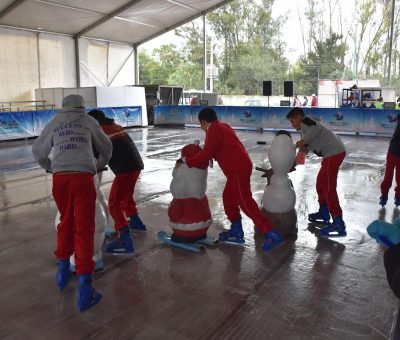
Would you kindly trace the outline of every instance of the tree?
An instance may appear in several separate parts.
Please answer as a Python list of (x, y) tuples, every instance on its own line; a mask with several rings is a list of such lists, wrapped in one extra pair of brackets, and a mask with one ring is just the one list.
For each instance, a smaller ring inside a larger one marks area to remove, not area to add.
[(176, 46), (171, 44), (166, 44), (157, 49), (155, 48), (151, 57), (145, 52), (139, 52), (139, 80), (140, 84), (157, 84), (168, 85), (170, 75), (174, 73), (177, 68), (184, 60), (182, 54), (178, 51)]
[(173, 73), (180, 63), (184, 62), (184, 59), (181, 53), (178, 51), (176, 46), (172, 44), (166, 44), (157, 49), (154, 49), (153, 53), (153, 57), (159, 62), (158, 78), (162, 80), (164, 84), (167, 84), (169, 76)]
[(146, 85), (155, 84), (159, 84), (158, 79), (155, 79), (155, 77), (158, 73), (159, 68), (159, 64), (150, 56), (148, 55), (146, 51), (141, 51), (139, 54), (139, 84)]
[(297, 84), (297, 91), (300, 93), (317, 93), (317, 79), (338, 79), (343, 72), (344, 68), (344, 59), (347, 48), (346, 44), (342, 42), (342, 36), (332, 32), (324, 41), (315, 41), (314, 50), (306, 55), (301, 57), (294, 68), (293, 77)]
[[(355, 76), (361, 75), (367, 77), (384, 78), (387, 73), (387, 67), (389, 52), (389, 33), (390, 27), (391, 9), (392, 0), (364, 0), (360, 1), (356, 1), (356, 25), (352, 38), (356, 47), (353, 58), (355, 66)], [(400, 7), (396, 6), (394, 15), (395, 19), (394, 32), (394, 40), (393, 61), (395, 60), (397, 47), (396, 43), (399, 36), (398, 34), (400, 25), (399, 18)], [(392, 65), (394, 72), (396, 69), (396, 61)]]
[[(273, 0), (266, 0), (260, 1), (250, 0), (248, 1), (234, 1), (209, 14), (208, 19), (218, 41), (222, 42), (222, 50), (221, 57), (222, 69), (220, 73), (220, 82), (216, 85), (230, 93), (240, 93), (256, 94), (261, 92), (262, 80), (285, 77), (288, 63), (283, 53), (284, 45), (281, 40), (280, 28), (286, 17), (272, 18), (272, 10)], [(271, 68), (271, 63), (277, 64)]]
[(174, 72), (168, 77), (168, 85), (177, 85), (181, 86), (185, 89), (198, 89), (202, 88), (202, 70), (194, 65), (189, 64), (187, 63), (182, 63), (178, 65)]

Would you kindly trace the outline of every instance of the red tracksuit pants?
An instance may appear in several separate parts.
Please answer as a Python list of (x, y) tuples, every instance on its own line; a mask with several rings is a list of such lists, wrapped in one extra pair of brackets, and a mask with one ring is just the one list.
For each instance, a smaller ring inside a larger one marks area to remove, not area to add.
[(69, 260), (70, 256), (74, 253), (76, 269), (76, 274), (88, 274), (92, 273), (94, 268), (93, 255), (93, 249), (95, 225), (95, 212), (96, 192), (92, 173), (77, 173), (71, 172), (69, 173), (55, 173), (53, 176), (53, 186), (52, 193), (58, 209), (60, 212), (60, 222), (57, 227), (57, 249), (55, 253), (56, 258), (64, 260)]
[(135, 185), (140, 174), (141, 170), (130, 172), (117, 174), (112, 184), (109, 197), (109, 211), (115, 223), (115, 228), (118, 232), (122, 228), (128, 226), (127, 218), (137, 213), (136, 203), (133, 198), (134, 191)]
[(337, 179), (339, 168), (345, 158), (346, 152), (343, 152), (323, 159), (320, 170), (317, 176), (316, 188), (318, 196), (318, 199), (320, 206), (327, 205), (332, 216), (333, 217), (342, 216), (342, 210), (340, 206), (338, 197), (336, 189), (337, 187)]
[(225, 212), (229, 221), (233, 222), (241, 218), (240, 209), (251, 219), (258, 230), (263, 233), (268, 232), (272, 230), (272, 226), (268, 220), (264, 216), (261, 212), (259, 206), (253, 198), (252, 195), (250, 183), (250, 178), (252, 170), (251, 165), (250, 168), (241, 172), (242, 173), (227, 176), (227, 181), (223, 193), (223, 201)]
[(394, 155), (388, 152), (387, 154), (386, 161), (386, 166), (384, 178), (382, 183), (381, 184), (381, 190), (382, 196), (388, 196), (389, 189), (390, 189), (392, 184), (394, 171), (395, 171), (396, 186), (395, 189), (395, 196), (396, 198), (400, 197), (400, 157)]

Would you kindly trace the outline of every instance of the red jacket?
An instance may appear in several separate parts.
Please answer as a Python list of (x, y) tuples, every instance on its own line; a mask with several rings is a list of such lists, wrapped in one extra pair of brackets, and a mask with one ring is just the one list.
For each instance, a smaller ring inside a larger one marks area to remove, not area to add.
[(318, 105), (318, 100), (316, 96), (314, 96), (313, 98), (312, 96), (311, 107), (317, 107)]
[(229, 125), (217, 121), (213, 121), (207, 130), (206, 135), (205, 144), (202, 150), (193, 157), (185, 160), (188, 167), (200, 167), (201, 164), (214, 158), (218, 163), (223, 172), (227, 176), (238, 173), (245, 169), (248, 170), (252, 168), (252, 163), (246, 150), (236, 135), (233, 129)]
[(105, 122), (100, 124), (104, 132), (111, 140), (113, 147), (112, 156), (108, 164), (113, 173), (117, 175), (118, 174), (141, 170), (144, 168), (143, 162), (134, 142), (129, 135), (125, 129), (119, 125), (114, 123), (112, 119), (109, 119)]

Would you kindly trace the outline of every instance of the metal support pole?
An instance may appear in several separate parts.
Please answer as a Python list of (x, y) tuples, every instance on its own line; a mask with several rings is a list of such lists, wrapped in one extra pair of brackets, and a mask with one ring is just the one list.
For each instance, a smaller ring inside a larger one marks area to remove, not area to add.
[(40, 54), (39, 37), (40, 33), (37, 33), (36, 37), (37, 39), (37, 54), (38, 72), (38, 87), (40, 90), (41, 86), (41, 73), (40, 58)]
[(140, 74), (139, 65), (138, 47), (139, 46), (135, 44), (133, 47), (134, 51), (134, 73), (135, 71), (134, 78), (134, 85), (139, 85)]
[(101, 84), (101, 86), (106, 87), (107, 87), (107, 84), (104, 83), (95, 73), (95, 72), (90, 69), (88, 65), (87, 65), (82, 61), (80, 61), (80, 63), (95, 80)]
[(210, 87), (210, 92), (213, 92), (213, 81), (214, 73), (213, 56), (213, 40), (211, 36), (210, 47), (210, 68), (209, 73), (210, 71), (210, 84), (209, 89)]
[(106, 83), (108, 87), (109, 85), (109, 54), (110, 44), (111, 43), (107, 42), (106, 57)]
[(206, 41), (206, 16), (204, 13), (203, 18), (203, 77), (204, 81), (203, 90), (205, 93), (207, 89), (207, 72), (206, 74), (207, 59), (206, 52), (207, 54)]
[(131, 56), (134, 52), (135, 51), (133, 47), (132, 50), (122, 63), (119, 67), (116, 72), (113, 76), (111, 80), (108, 84), (107, 86), (110, 86), (120, 72), (127, 62)]
[(77, 37), (74, 38), (75, 42), (75, 59), (76, 77), (76, 85), (78, 89), (81, 85), (80, 72), (80, 65), (79, 46), (79, 38)]
[(389, 48), (389, 52), (388, 71), (388, 81), (389, 87), (391, 84), (391, 63), (392, 57), (393, 39), (394, 21), (395, 2), (395, 0), (392, 0), (391, 20), (390, 35)]

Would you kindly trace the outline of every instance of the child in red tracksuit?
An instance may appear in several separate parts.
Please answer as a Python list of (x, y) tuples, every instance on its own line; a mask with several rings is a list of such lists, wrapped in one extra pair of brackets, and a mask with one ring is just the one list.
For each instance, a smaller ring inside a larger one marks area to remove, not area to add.
[[(337, 185), (337, 179), (339, 168), (346, 154), (345, 146), (339, 137), (318, 122), (306, 116), (301, 108), (294, 108), (286, 115), (292, 125), (297, 131), (301, 131), (301, 140), (296, 143), (296, 147), (303, 148), (305, 147), (312, 150), (318, 156), (323, 158), (317, 178), (316, 186), (320, 208), (318, 212), (309, 214), (309, 222), (321, 222), (326, 225), (320, 231), (320, 235), (325, 237), (342, 236), (346, 236), (345, 224), (342, 217), (342, 210), (340, 206), (336, 189)], [(334, 222), (329, 223), (331, 214)]]
[[(53, 196), (60, 214), (60, 222), (57, 226), (57, 249), (55, 253), (58, 265), (58, 269), (56, 278), (58, 287), (63, 290), (72, 276), (70, 269), (70, 256), (74, 253), (76, 272), (79, 276), (78, 306), (81, 312), (100, 302), (102, 295), (92, 288), (91, 277), (94, 268), (93, 255), (94, 244), (96, 191), (93, 178), (97, 171), (105, 167), (111, 156), (112, 150), (112, 145), (109, 139), (103, 132), (95, 120), (86, 114), (82, 97), (78, 95), (69, 95), (62, 100), (62, 108), (44, 129), (32, 147), (32, 152), (39, 165), (53, 174)], [(96, 149), (99, 155), (96, 159), (92, 149)], [(53, 151), (51, 158), (49, 156), (52, 149)]]
[[(108, 164), (115, 175), (115, 178), (112, 184), (109, 197), (109, 211), (115, 223), (115, 228), (119, 235), (119, 239), (106, 245), (106, 251), (112, 253), (126, 254), (135, 252), (130, 231), (133, 230), (146, 230), (145, 226), (139, 217), (136, 204), (133, 198), (135, 185), (142, 169), (144, 168), (143, 162), (134, 142), (124, 128), (114, 123), (114, 120), (106, 117), (103, 111), (99, 110), (92, 110), (88, 114), (97, 120), (103, 130), (110, 137), (113, 147), (112, 156)], [(127, 217), (131, 217), (129, 223)]]
[(185, 162), (189, 168), (194, 167), (198, 167), (214, 158), (218, 163), (227, 178), (227, 181), (223, 193), (223, 202), (226, 215), (231, 223), (231, 227), (228, 231), (220, 233), (219, 238), (221, 241), (238, 243), (244, 243), (244, 235), (241, 221), (240, 208), (248, 216), (252, 219), (255, 225), (261, 232), (265, 234), (265, 241), (262, 247), (267, 251), (278, 246), (284, 242), (277, 231), (273, 231), (271, 225), (261, 212), (258, 205), (252, 197), (250, 182), (250, 178), (252, 171), (252, 163), (247, 152), (233, 130), (229, 125), (219, 122), (215, 111), (211, 108), (204, 108), (199, 112), (198, 117), (201, 127), (206, 133), (204, 148), (194, 156), (186, 159), (181, 159), (177, 162)]
[(368, 234), (384, 247), (384, 264), (389, 285), (396, 297), (400, 299), (400, 219), (396, 219), (392, 224), (381, 220), (374, 220), (367, 228)]
[(395, 171), (396, 186), (395, 189), (395, 204), (397, 208), (400, 204), (400, 141), (400, 113), (397, 117), (397, 125), (391, 140), (389, 146), (386, 158), (386, 166), (384, 178), (381, 184), (381, 195), (379, 203), (382, 207), (386, 205), (388, 198), (388, 193), (390, 188), (392, 184), (394, 171)]

